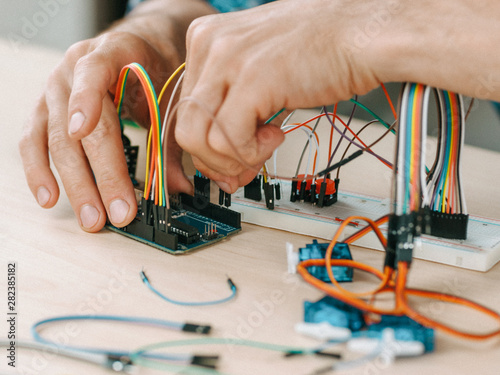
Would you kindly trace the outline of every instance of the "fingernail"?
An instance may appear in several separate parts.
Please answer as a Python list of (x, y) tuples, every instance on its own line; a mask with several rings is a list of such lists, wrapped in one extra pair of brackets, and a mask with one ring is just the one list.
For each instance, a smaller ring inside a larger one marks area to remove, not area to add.
[(69, 133), (72, 134), (77, 133), (81, 128), (82, 127), (85, 120), (85, 117), (82, 112), (78, 112), (74, 114), (73, 114), (70, 120), (69, 127)]
[(51, 197), (51, 195), (49, 191), (43, 186), (40, 186), (37, 191), (37, 200), (40, 206), (45, 206), (49, 201)]
[(230, 185), (225, 182), (220, 181), (216, 181), (216, 185), (221, 189), (226, 192), (230, 192), (231, 190), (231, 189)]
[(89, 229), (96, 225), (100, 215), (99, 212), (94, 206), (87, 204), (82, 207), (80, 211), (80, 217), (82, 225), (84, 228)]
[(110, 217), (111, 221), (115, 224), (119, 224), (125, 221), (126, 218), (128, 214), (130, 208), (129, 204), (125, 201), (121, 199), (117, 199), (113, 201), (112, 201), (109, 207)]

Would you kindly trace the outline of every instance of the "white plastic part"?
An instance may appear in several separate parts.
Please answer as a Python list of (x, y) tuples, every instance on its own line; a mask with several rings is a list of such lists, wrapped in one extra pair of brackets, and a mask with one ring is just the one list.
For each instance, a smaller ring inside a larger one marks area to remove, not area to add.
[(368, 354), (377, 351), (387, 359), (392, 360), (396, 357), (420, 356), (425, 353), (425, 348), (422, 342), (416, 341), (410, 341), (396, 340), (394, 334), (394, 329), (388, 328), (382, 331), (381, 339), (376, 338), (360, 337), (351, 339), (347, 345), (347, 349), (353, 351)]
[(297, 266), (299, 262), (299, 256), (298, 252), (296, 252), (295, 253), (293, 244), (289, 242), (286, 242), (287, 263), (288, 265), (288, 273), (292, 274), (296, 274), (297, 270)]
[(346, 328), (333, 326), (327, 322), (315, 323), (300, 322), (295, 325), (295, 332), (316, 339), (323, 341), (331, 340), (340, 341), (346, 341), (350, 339), (352, 334), (350, 330)]

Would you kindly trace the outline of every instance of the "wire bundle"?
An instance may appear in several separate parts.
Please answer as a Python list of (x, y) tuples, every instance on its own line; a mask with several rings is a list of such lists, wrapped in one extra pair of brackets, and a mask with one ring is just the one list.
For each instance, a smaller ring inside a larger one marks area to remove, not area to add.
[[(427, 106), (430, 88), (420, 84), (406, 83), (403, 87), (401, 97), (393, 195), (393, 213), (388, 217), (383, 217), (375, 221), (364, 217), (350, 217), (342, 223), (328, 247), (324, 259), (309, 259), (298, 264), (297, 270), (304, 280), (329, 295), (363, 311), (380, 315), (405, 315), (425, 326), (441, 330), (447, 333), (463, 338), (480, 340), (500, 336), (500, 327), (488, 332), (477, 333), (454, 327), (426, 316), (415, 309), (410, 302), (410, 297), (417, 297), (431, 301), (437, 301), (469, 308), (492, 318), (500, 325), (500, 315), (495, 311), (467, 299), (444, 293), (408, 288), (407, 278), (411, 262), (414, 238), (419, 235), (424, 221), (422, 210), (429, 202), (425, 184), (424, 147), (427, 124)], [(373, 267), (353, 260), (341, 259), (332, 259), (333, 249), (346, 226), (355, 220), (368, 222), (368, 226), (346, 239), (344, 243), (351, 243), (373, 230), (386, 250), (384, 268), (383, 272)], [(346, 290), (335, 280), (332, 267), (350, 267), (373, 275), (380, 281), (373, 290), (359, 293)], [(311, 275), (307, 269), (312, 266), (325, 266), (332, 284), (326, 283)], [(453, 113), (460, 114), (459, 106), (450, 99), (444, 112), (448, 118), (454, 118)], [(389, 307), (375, 305), (378, 298), (389, 295), (393, 296), (393, 305)], [(388, 238), (386, 239), (378, 227), (389, 220)], [(456, 146), (462, 145), (458, 139), (452, 138)], [(450, 139), (450, 149), (454, 148)], [(456, 94), (449, 94), (448, 99)]]
[(144, 68), (139, 63), (132, 63), (127, 65), (121, 70), (117, 85), (117, 95), (115, 97), (115, 103), (121, 123), (121, 112), (126, 84), (130, 70), (131, 70), (137, 75), (146, 95), (151, 123), (150, 130), (150, 135), (148, 141), (148, 147), (146, 171), (146, 185), (144, 191), (144, 198), (148, 199), (150, 197), (157, 205), (164, 206), (166, 201), (163, 166), (163, 151), (161, 146), (160, 135), (161, 130), (160, 125), (160, 114), (158, 98), (151, 80)]
[(420, 84), (410, 83), (406, 83), (403, 88), (400, 112), (401, 112), (398, 130), (398, 138), (396, 154), (396, 167), (394, 170), (393, 208), (395, 215), (402, 215), (419, 211), (422, 206), (427, 200), (426, 196), (422, 199), (422, 192), (425, 192), (425, 162), (424, 145), (427, 132), (427, 118), (428, 100), (430, 88)]
[(448, 91), (439, 90), (435, 90), (440, 109), (440, 113), (438, 147), (436, 160), (433, 167), (429, 173), (428, 178), (427, 190), (430, 200), (429, 205), (431, 210), (444, 213), (453, 214), (467, 214), (466, 204), (460, 180), (460, 157), (464, 139), (463, 129), (465, 121), (465, 114), (462, 96)]
[(153, 200), (155, 205), (169, 207), (168, 192), (164, 162), (163, 147), (167, 130), (166, 125), (173, 99), (182, 81), (183, 74), (179, 79), (170, 98), (164, 118), (163, 127), (161, 121), (160, 108), (159, 104), (167, 88), (180, 71), (184, 68), (185, 64), (183, 64), (172, 74), (163, 87), (158, 97), (151, 79), (145, 69), (139, 63), (131, 63), (122, 68), (118, 79), (115, 97), (114, 101), (122, 128), (123, 128), (123, 122), (121, 116), (126, 85), (130, 69), (137, 75), (146, 95), (147, 102), (151, 122), (147, 146), (147, 154), (144, 198)]

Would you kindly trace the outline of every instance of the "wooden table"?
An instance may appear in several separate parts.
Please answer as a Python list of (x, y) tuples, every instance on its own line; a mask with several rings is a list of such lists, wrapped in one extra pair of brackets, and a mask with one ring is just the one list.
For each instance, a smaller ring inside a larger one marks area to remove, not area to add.
[[(30, 339), (30, 326), (39, 319), (68, 314), (117, 314), (209, 323), (214, 327), (213, 336), (231, 338), (237, 337), (283, 344), (312, 346), (317, 342), (297, 335), (292, 327), (303, 318), (303, 300), (318, 300), (323, 295), (305, 283), (297, 276), (286, 273), (285, 240), (299, 247), (310, 242), (312, 238), (245, 224), (241, 233), (221, 243), (193, 254), (175, 257), (105, 230), (97, 234), (84, 233), (79, 227), (64, 192), (55, 208), (46, 211), (37, 205), (25, 182), (17, 145), (25, 121), (51, 70), (62, 57), (61, 52), (29, 46), (15, 53), (7, 41), (0, 41), (0, 120), (2, 132), (0, 138), (0, 245), (0, 291), (3, 316), (0, 320), (0, 339), (7, 334), (6, 295), (7, 263), (17, 263), (18, 339)], [(399, 360), (389, 368), (379, 361), (351, 370), (352, 374), (480, 374), (498, 374), (500, 348), (499, 344), (466, 342), (438, 333), (435, 352), (419, 358)], [(500, 265), (485, 274), (422, 261), (414, 261), (410, 278), (411, 285), (453, 293), (472, 298), (500, 311)], [(119, 324), (79, 323), (75, 327), (62, 323), (44, 330), (44, 335), (79, 345), (94, 345), (133, 349), (144, 344), (193, 336), (158, 329), (130, 327)], [(499, 218), (499, 154), (467, 147), (464, 154), (464, 184), (471, 213)], [(222, 354), (221, 371), (233, 374), (306, 374), (329, 364), (330, 360), (307, 357), (284, 359), (275, 353), (222, 345), (208, 350)], [(19, 349), (17, 353), (17, 373), (8, 367), (5, 352), (2, 348), (0, 374), (106, 374), (111, 372), (84, 363)], [(240, 287), (237, 299), (224, 305), (204, 307), (185, 307), (168, 304), (155, 296), (143, 284), (138, 272), (144, 267), (156, 286), (174, 298), (193, 301), (216, 298), (227, 293), (226, 274)], [(383, 258), (380, 252), (353, 247), (354, 258), (381, 267)], [(480, 319), (474, 315), (462, 321), (460, 313), (450, 312), (438, 303), (428, 307), (430, 311), (472, 326)], [(357, 176), (349, 176), (342, 182), (347, 187), (357, 186), (365, 194)], [(140, 369), (137, 374), (155, 374), (159, 371)], [(370, 190), (378, 189), (375, 181)]]

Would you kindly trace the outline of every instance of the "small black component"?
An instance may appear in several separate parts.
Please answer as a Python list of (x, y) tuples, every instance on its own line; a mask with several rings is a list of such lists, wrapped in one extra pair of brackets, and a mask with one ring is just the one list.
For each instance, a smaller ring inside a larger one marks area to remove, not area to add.
[[(343, 356), (337, 353), (330, 353), (317, 350), (319, 351), (314, 351), (315, 355), (327, 357), (332, 358), (339, 359), (343, 358), (341, 357)], [(299, 355), (309, 354), (308, 352), (298, 351), (289, 351), (285, 353), (284, 357), (288, 358)]]
[(114, 370), (115, 372), (119, 372), (130, 373), (133, 368), (134, 363), (132, 361), (128, 356), (119, 356), (115, 354), (108, 354), (106, 357), (107, 363), (107, 367), (110, 369)]
[(235, 290), (237, 289), (235, 284), (234, 283), (231, 278), (228, 278), (227, 281), (229, 286), (231, 290), (235, 289)]
[(118, 362), (119, 362), (125, 365), (131, 365), (133, 364), (131, 360), (128, 356), (120, 356), (113, 354), (108, 354), (107, 357), (108, 361), (113, 362), (111, 363)]
[(127, 165), (129, 177), (130, 177), (132, 181), (134, 186), (138, 186), (138, 182), (135, 178), (137, 162), (139, 146), (132, 146), (129, 138), (122, 134), (122, 139), (124, 150), (125, 157)]
[(464, 240), (467, 238), (468, 215), (464, 214), (451, 214), (434, 211), (430, 211), (430, 231), (423, 232), (433, 236), (445, 238), (449, 239)]
[(231, 204), (231, 194), (227, 193), (221, 189), (219, 189), (219, 205), (229, 207)]
[(194, 177), (194, 192), (195, 196), (203, 197), (209, 200), (210, 198), (210, 180), (207, 178), (202, 176), (196, 175)]
[(154, 233), (154, 237), (151, 241), (162, 246), (175, 250), (178, 249), (178, 236), (175, 234), (173, 234), (165, 232), (159, 230), (155, 230)]
[(194, 177), (194, 201), (197, 207), (203, 207), (207, 206), (210, 202), (210, 180), (204, 176), (196, 174)]
[(123, 228), (123, 231), (144, 239), (148, 241), (153, 241), (154, 235), (154, 227), (150, 225), (144, 224), (145, 223), (141, 220), (137, 220), (132, 221), (130, 224)]
[(244, 187), (244, 198), (249, 199), (257, 201), (262, 201), (261, 182), (262, 177), (258, 174), (251, 182)]
[(199, 230), (195, 227), (176, 219), (171, 219), (171, 224), (169, 228), (169, 232), (177, 235), (179, 242), (186, 244), (191, 244), (196, 242), (200, 240), (200, 235)]
[(153, 208), (154, 204), (152, 201), (148, 200), (143, 197), (141, 200), (141, 204), (139, 213), (140, 215), (141, 221), (147, 225), (151, 225), (151, 227), (154, 223), (154, 219)]
[(317, 206), (321, 208), (325, 206), (327, 207), (337, 202), (338, 196), (338, 191), (339, 179), (334, 180), (335, 191), (331, 193), (327, 191), (328, 187), (328, 180), (331, 184), (331, 180), (327, 179), (322, 179), (321, 181), (319, 194), (317, 194)]
[(312, 182), (310, 190), (310, 195), (309, 193), (308, 199), (310, 203), (314, 204), (316, 200), (316, 184)]
[(316, 351), (314, 355), (321, 356), (338, 359), (342, 359), (342, 355), (337, 353), (332, 353), (321, 351)]
[(281, 187), (280, 183), (277, 183), (273, 186), (275, 186), (275, 198), (276, 200), (280, 200), (281, 198)]
[(395, 269), (398, 263), (402, 261), (411, 263), (412, 259), (414, 244), (414, 238), (417, 232), (417, 218), (420, 213), (413, 212), (409, 214), (399, 215), (391, 214), (389, 218), (389, 225), (387, 241), (385, 265)]
[(325, 196), (327, 185), (326, 181), (323, 180), (320, 185), (320, 192), (318, 197), (317, 206), (321, 208), (324, 206), (325, 198)]
[(292, 182), (290, 201), (293, 202), (295, 202), (296, 201), (298, 197), (297, 193), (298, 181), (294, 180)]
[(154, 226), (155, 230), (166, 232), (171, 219), (170, 215), (171, 215), (170, 211), (164, 206), (154, 205), (152, 205), (153, 217)]
[(430, 234), (431, 232), (431, 211), (429, 207), (430, 206), (427, 206), (421, 209), (421, 215), (418, 217), (419, 221), (417, 222), (419, 231), (418, 235), (425, 234)]
[(221, 205), (221, 207), (224, 203), (225, 191), (223, 191), (223, 190), (219, 188), (219, 205)]
[(153, 225), (155, 228), (155, 230), (160, 230), (159, 225), (160, 227), (160, 206), (154, 204), (152, 205), (153, 219)]
[(217, 365), (219, 358), (218, 356), (195, 355), (194, 355), (192, 361), (191, 359), (191, 364), (194, 365), (211, 369), (215, 369)]
[(295, 356), (302, 355), (305, 353), (302, 351), (296, 351), (292, 350), (284, 353), (284, 357), (287, 358), (293, 357)]
[(211, 330), (211, 326), (207, 325), (202, 325), (187, 323), (186, 322), (182, 328), (182, 331), (189, 332), (190, 332), (201, 334), (209, 334)]
[(273, 185), (269, 184), (269, 182), (264, 182), (263, 188), (264, 190), (264, 194), (266, 206), (268, 209), (273, 210), (274, 208), (274, 189)]
[(307, 193), (306, 187), (307, 189), (307, 181), (305, 180), (304, 179), (301, 183), (300, 187), (299, 198), (300, 201), (304, 201)]

